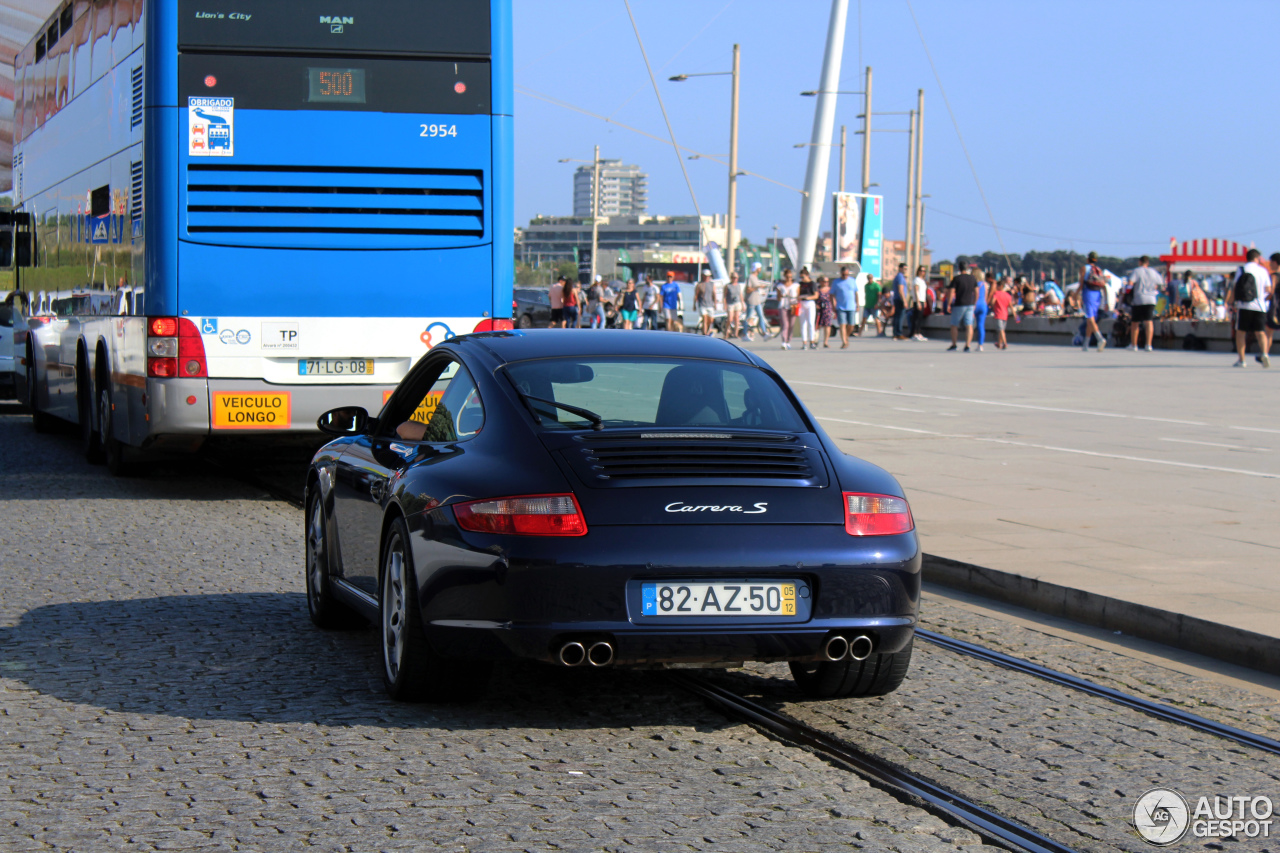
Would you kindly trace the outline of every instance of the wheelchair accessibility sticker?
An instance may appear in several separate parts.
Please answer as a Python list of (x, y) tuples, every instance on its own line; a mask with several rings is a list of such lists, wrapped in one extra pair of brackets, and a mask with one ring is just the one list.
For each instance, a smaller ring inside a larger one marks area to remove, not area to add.
[(191, 96), (189, 100), (189, 156), (233, 156), (234, 99), (221, 97), (201, 97)]

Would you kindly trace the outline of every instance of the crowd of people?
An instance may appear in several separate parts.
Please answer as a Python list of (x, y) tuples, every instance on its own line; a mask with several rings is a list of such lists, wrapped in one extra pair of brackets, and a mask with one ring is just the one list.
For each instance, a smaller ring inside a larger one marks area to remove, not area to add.
[[(1260, 349), (1256, 360), (1267, 368), (1272, 337), (1280, 325), (1280, 252), (1270, 256), (1269, 268), (1259, 261), (1261, 254), (1254, 248), (1215, 302), (1190, 272), (1167, 282), (1144, 255), (1112, 300), (1109, 277), (1092, 251), (1079, 272), (1079, 284), (1065, 290), (1051, 279), (1038, 284), (1024, 276), (1000, 275), (957, 261), (957, 274), (949, 280), (931, 278), (923, 265), (911, 276), (903, 263), (891, 279), (857, 278), (844, 266), (834, 280), (802, 268), (797, 276), (788, 268), (777, 282), (761, 277), (761, 264), (753, 264), (744, 283), (735, 271), (721, 288), (705, 270), (691, 292), (698, 333), (748, 341), (778, 339), (783, 350), (829, 348), (837, 337), (845, 349), (852, 338), (870, 334), (899, 341), (924, 341), (923, 320), (936, 313), (949, 315), (950, 351), (962, 351), (985, 350), (989, 314), (994, 322), (994, 348), (1008, 349), (1007, 325), (1031, 316), (1068, 316), (1081, 318), (1076, 343), (1084, 350), (1108, 346), (1097, 321), (1112, 311), (1118, 320), (1112, 332), (1132, 350), (1152, 351), (1157, 307), (1162, 319), (1230, 319), (1241, 368), (1251, 335)], [(587, 287), (563, 276), (550, 289), (552, 328), (685, 329), (684, 291), (674, 272), (667, 271), (664, 282), (629, 279), (615, 287), (598, 275)]]

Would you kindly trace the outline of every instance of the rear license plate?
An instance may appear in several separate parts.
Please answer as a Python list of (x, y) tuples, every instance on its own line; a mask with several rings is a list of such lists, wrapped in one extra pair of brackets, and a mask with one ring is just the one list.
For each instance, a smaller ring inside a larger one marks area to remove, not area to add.
[(797, 614), (796, 605), (797, 583), (790, 581), (755, 583), (719, 583), (697, 582), (642, 583), (642, 612), (643, 616), (698, 617), (714, 616), (729, 617), (792, 616)]
[(291, 422), (291, 398), (289, 393), (232, 393), (218, 392), (213, 395), (213, 427), (220, 429), (288, 429)]
[(345, 376), (349, 375), (364, 376), (373, 375), (375, 362), (371, 359), (298, 359), (298, 375), (303, 376)]

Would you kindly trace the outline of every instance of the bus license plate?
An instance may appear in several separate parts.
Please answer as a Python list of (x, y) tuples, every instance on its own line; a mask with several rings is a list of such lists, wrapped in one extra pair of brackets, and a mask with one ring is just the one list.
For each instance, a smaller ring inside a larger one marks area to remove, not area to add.
[(647, 616), (674, 617), (701, 617), (712, 616), (729, 617), (796, 616), (796, 583), (784, 581), (759, 583), (734, 582), (730, 583), (682, 582), (642, 583), (642, 615)]
[(374, 361), (370, 359), (298, 359), (298, 375), (303, 376), (344, 376), (348, 375), (365, 376), (374, 374)]

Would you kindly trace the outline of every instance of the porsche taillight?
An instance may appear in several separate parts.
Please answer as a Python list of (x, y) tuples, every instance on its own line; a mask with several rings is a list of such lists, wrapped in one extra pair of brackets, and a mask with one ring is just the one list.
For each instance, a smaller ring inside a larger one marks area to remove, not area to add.
[(464, 530), (484, 533), (541, 536), (584, 536), (587, 532), (586, 521), (573, 494), (555, 494), (498, 498), (467, 502), (454, 505), (453, 509), (459, 525)]
[(874, 536), (907, 533), (915, 527), (907, 501), (900, 497), (874, 494), (842, 493), (845, 504), (845, 528), (847, 533), (854, 536)]

